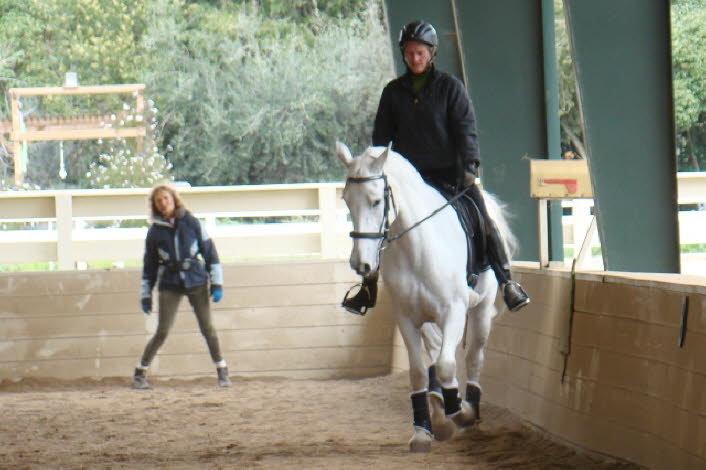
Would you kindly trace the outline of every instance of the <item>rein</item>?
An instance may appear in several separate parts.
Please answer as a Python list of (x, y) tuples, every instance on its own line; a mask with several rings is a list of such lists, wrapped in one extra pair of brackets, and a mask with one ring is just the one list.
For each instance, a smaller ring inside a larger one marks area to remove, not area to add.
[(380, 231), (376, 232), (364, 232), (350, 231), (350, 237), (356, 239), (382, 239), (383, 244), (380, 249), (383, 250), (393, 242), (399, 239), (459, 199), (469, 191), (470, 185), (446, 201), (446, 203), (433, 211), (428, 215), (402, 231), (393, 236), (389, 236), (389, 230), (390, 226), (389, 217), (389, 212), (390, 202), (394, 207), (394, 199), (386, 176), (384, 173), (378, 176), (360, 177), (351, 177), (347, 178), (346, 182), (357, 183), (365, 183), (383, 178), (384, 184), (384, 213)]

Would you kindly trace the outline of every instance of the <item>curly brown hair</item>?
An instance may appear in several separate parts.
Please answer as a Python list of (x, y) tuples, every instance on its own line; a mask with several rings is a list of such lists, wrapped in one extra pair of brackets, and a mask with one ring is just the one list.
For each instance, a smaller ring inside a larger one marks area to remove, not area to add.
[(152, 189), (148, 198), (151, 215), (153, 217), (162, 217), (162, 215), (156, 206), (155, 202), (155, 198), (158, 193), (164, 191), (169, 193), (173, 198), (175, 207), (175, 211), (182, 208), (185, 208), (185, 205), (174, 188), (165, 184), (161, 184), (156, 186)]

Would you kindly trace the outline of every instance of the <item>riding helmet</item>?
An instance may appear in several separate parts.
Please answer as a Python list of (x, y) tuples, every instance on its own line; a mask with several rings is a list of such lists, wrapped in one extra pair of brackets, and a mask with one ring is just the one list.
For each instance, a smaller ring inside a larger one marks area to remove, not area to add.
[(429, 23), (423, 20), (416, 20), (404, 26), (400, 32), (399, 39), (399, 46), (401, 51), (403, 51), (404, 44), (410, 41), (414, 41), (423, 43), (431, 47), (434, 53), (438, 46), (438, 38), (435, 28)]

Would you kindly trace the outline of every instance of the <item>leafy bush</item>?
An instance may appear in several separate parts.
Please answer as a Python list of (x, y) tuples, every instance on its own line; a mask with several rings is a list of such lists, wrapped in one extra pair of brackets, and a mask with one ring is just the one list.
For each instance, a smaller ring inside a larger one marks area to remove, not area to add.
[(93, 188), (118, 188), (141, 187), (150, 187), (160, 183), (173, 181), (171, 174), (172, 166), (167, 159), (156, 151), (147, 156), (132, 155), (129, 150), (120, 149), (112, 155), (108, 154), (101, 154), (98, 161), (91, 163), (89, 171), (86, 176), (90, 181)]

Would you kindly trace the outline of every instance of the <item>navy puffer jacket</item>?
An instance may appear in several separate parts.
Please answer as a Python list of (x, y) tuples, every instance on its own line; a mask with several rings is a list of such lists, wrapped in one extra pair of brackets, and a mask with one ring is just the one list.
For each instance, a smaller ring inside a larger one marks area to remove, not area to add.
[(146, 237), (141, 290), (141, 298), (149, 298), (158, 280), (158, 290), (176, 290), (206, 285), (210, 282), (212, 286), (222, 286), (223, 282), (222, 269), (215, 246), (202, 225), (189, 211), (179, 207), (176, 211), (173, 227), (168, 221), (155, 217)]

